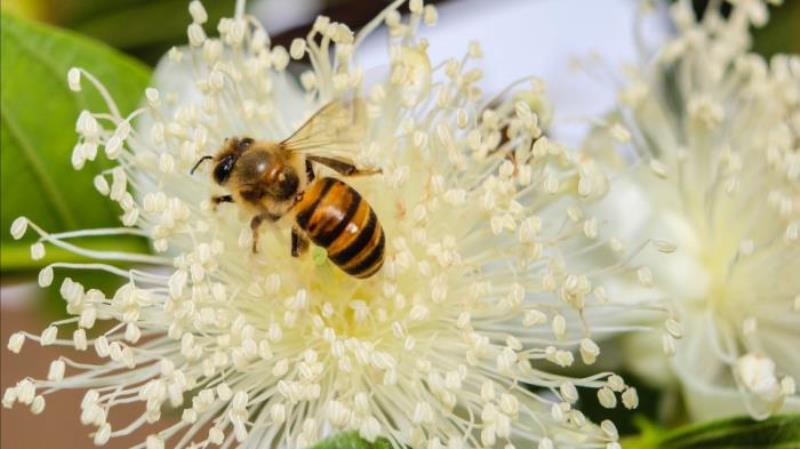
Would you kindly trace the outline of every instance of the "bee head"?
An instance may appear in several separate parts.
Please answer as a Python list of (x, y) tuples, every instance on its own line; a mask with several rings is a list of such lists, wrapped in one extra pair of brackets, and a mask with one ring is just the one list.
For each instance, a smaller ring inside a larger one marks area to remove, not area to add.
[(228, 180), (240, 156), (254, 143), (252, 138), (245, 137), (241, 139), (237, 138), (231, 138), (227, 139), (223, 148), (216, 156), (203, 156), (195, 165), (189, 174), (193, 174), (196, 170), (204, 161), (213, 159), (216, 163), (213, 172), (213, 178), (217, 184), (222, 185)]

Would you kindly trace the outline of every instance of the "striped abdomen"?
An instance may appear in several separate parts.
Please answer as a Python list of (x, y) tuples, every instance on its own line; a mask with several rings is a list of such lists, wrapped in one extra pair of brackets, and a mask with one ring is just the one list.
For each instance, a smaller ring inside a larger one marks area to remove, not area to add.
[(305, 190), (302, 199), (295, 205), (294, 210), (297, 224), (313, 243), (326, 249), (329, 259), (346, 273), (358, 278), (366, 278), (376, 273), (382, 267), (384, 256), (385, 236), (375, 213), (369, 205), (356, 190), (338, 179), (327, 177), (315, 179)]

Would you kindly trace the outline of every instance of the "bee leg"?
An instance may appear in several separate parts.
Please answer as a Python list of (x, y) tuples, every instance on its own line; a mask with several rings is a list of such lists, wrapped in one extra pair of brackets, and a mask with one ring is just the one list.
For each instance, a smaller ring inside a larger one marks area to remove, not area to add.
[(305, 167), (307, 178), (308, 183), (312, 182), (315, 178), (315, 174), (313, 170), (313, 167), (310, 160), (306, 160), (305, 163)]
[(258, 253), (259, 229), (262, 223), (266, 220), (273, 222), (277, 221), (281, 217), (268, 213), (262, 213), (253, 217), (250, 223), (252, 234), (252, 253), (254, 254)]
[(213, 196), (211, 199), (213, 205), (213, 209), (216, 210), (219, 204), (222, 203), (230, 203), (234, 202), (233, 197), (230, 195), (224, 195), (220, 196)]
[(293, 257), (297, 257), (306, 252), (309, 246), (309, 242), (307, 238), (301, 234), (297, 227), (292, 227), (291, 239), (292, 245), (291, 250), (291, 254)]
[(382, 169), (378, 168), (363, 169), (359, 169), (352, 163), (338, 159), (311, 155), (307, 157), (307, 160), (327, 166), (341, 175), (349, 177), (374, 175), (375, 174), (382, 173)]

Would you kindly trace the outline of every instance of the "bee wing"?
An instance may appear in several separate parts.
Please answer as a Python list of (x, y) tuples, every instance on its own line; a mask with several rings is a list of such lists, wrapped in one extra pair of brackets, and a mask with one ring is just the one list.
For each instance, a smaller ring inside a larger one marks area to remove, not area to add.
[(310, 118), (292, 135), (280, 144), (286, 150), (299, 153), (345, 154), (352, 151), (360, 145), (366, 133), (366, 105), (362, 99), (356, 97), (352, 98), (335, 100), (325, 105)]

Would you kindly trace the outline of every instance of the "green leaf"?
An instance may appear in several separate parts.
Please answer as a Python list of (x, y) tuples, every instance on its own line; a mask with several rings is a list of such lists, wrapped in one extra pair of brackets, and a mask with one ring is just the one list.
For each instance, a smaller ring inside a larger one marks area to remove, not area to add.
[[(0, 67), (0, 146), (0, 189), (2, 196), (0, 207), (0, 262), (3, 272), (25, 270), (41, 266), (45, 261), (33, 262), (26, 256), (33, 232), (24, 241), (14, 241), (9, 234), (10, 223), (17, 217), (24, 215), (48, 231), (52, 232), (120, 225), (118, 206), (96, 192), (93, 186), (93, 177), (111, 164), (100, 156), (78, 173), (72, 168), (70, 160), (72, 149), (77, 141), (75, 122), (81, 110), (106, 111), (106, 107), (99, 94), (84, 79), (82, 93), (72, 93), (67, 86), (66, 73), (73, 65), (85, 68), (105, 84), (124, 115), (135, 108), (149, 79), (149, 69), (140, 63), (94, 41), (52, 27), (31, 23), (4, 13), (0, 25), (1, 49), (4, 61)], [(131, 244), (141, 251), (146, 251), (145, 242), (135, 239)]]
[[(192, 22), (188, 10), (189, 0), (87, 0), (75, 1), (53, 0), (3, 0), (2, 6), (23, 15), (70, 29), (130, 53), (151, 64), (155, 64), (162, 55), (172, 46), (186, 42), (186, 28)], [(216, 27), (220, 18), (234, 15), (235, 0), (215, 0), (202, 2), (208, 14), (208, 20), (203, 26), (207, 33), (211, 33)], [(157, 22), (158, 26), (148, 26)]]
[(781, 5), (770, 5), (770, 22), (764, 27), (753, 30), (754, 46), (754, 50), (759, 53), (768, 58), (778, 53), (791, 54), (800, 52), (800, 27), (797, 26), (800, 21), (800, 2), (795, 0), (791, 1), (786, 1)]
[(337, 434), (326, 439), (313, 446), (312, 449), (391, 449), (391, 445), (388, 440), (380, 438), (373, 443), (371, 443), (363, 439), (355, 432), (346, 432)]
[(622, 446), (627, 449), (800, 449), (800, 414), (774, 416), (764, 421), (754, 421), (748, 417), (744, 417), (715, 421), (682, 427), (669, 432), (661, 431), (651, 426), (646, 426), (640, 436), (626, 440)]
[[(185, 0), (160, 0), (156, 1), (138, 2), (134, 4), (121, 4), (117, 7), (70, 23), (72, 29), (101, 40), (117, 48), (131, 49), (158, 43), (172, 44), (186, 40), (187, 26), (192, 22), (187, 7), (189, 2)], [(203, 25), (207, 32), (212, 30), (223, 15), (233, 16), (235, 2), (231, 0), (223, 1), (203, 2), (210, 19)], [(140, 26), (130, 26), (130, 24), (147, 24), (158, 23), (158, 27)]]

